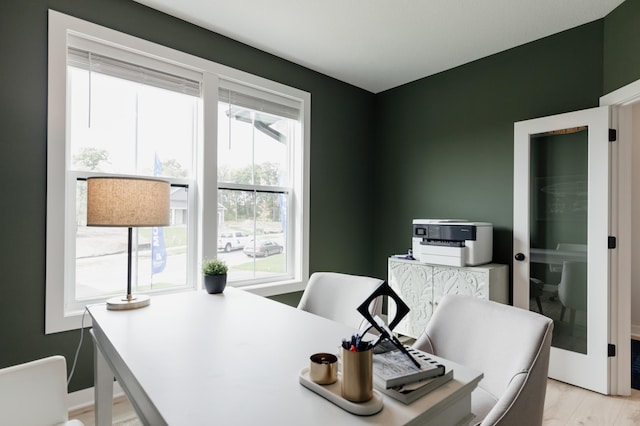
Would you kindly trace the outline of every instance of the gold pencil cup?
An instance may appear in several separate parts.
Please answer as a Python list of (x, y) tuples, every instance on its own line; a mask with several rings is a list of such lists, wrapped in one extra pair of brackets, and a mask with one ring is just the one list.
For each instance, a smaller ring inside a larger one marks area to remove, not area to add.
[(354, 352), (341, 348), (342, 365), (341, 372), (342, 370), (341, 393), (343, 398), (353, 402), (365, 402), (371, 399), (373, 396), (372, 349), (358, 352)]

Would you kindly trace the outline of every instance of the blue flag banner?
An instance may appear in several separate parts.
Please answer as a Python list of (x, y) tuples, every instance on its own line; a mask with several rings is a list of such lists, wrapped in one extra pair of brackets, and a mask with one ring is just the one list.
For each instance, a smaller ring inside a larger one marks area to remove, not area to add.
[[(151, 259), (152, 275), (163, 272), (165, 268), (167, 259), (167, 255), (164, 237), (164, 229), (161, 227), (152, 227), (151, 247), (152, 251)], [(162, 165), (156, 152), (154, 162), (154, 176), (160, 176), (162, 172)]]
[(166, 249), (164, 241), (163, 228), (159, 227), (152, 227), (152, 275), (163, 272), (165, 268), (166, 264), (167, 256)]

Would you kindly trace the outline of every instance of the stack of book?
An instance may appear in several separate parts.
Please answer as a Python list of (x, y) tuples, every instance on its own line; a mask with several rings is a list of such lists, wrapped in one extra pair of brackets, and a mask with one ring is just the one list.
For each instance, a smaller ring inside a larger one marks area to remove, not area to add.
[(409, 357), (394, 346), (381, 344), (376, 347), (373, 356), (373, 382), (375, 388), (385, 394), (406, 404), (411, 403), (449, 381), (453, 378), (453, 369), (448, 367), (433, 359), (431, 354), (404, 346), (421, 367), (417, 367)]

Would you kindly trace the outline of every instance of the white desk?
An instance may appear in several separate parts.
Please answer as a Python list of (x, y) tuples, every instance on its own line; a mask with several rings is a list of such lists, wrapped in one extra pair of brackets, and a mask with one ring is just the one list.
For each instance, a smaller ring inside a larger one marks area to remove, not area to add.
[(555, 265), (562, 265), (564, 261), (574, 261), (587, 262), (587, 255), (586, 251), (556, 250), (558, 249), (544, 249), (530, 248), (530, 261), (533, 263), (541, 263)]
[(409, 406), (385, 397), (383, 410), (372, 416), (357, 416), (345, 411), (298, 383), (299, 371), (308, 366), (310, 354), (321, 352), (337, 352), (342, 338), (351, 336), (354, 330), (340, 324), (265, 298), (227, 287), (223, 294), (210, 295), (203, 291), (153, 297), (150, 306), (132, 311), (109, 311), (102, 305), (91, 307), (89, 311), (93, 319), (93, 335), (96, 346), (95, 365), (96, 422), (98, 426), (111, 425), (113, 378), (118, 380), (143, 422), (150, 425), (284, 425), (369, 424), (392, 425), (427, 424), (440, 425), (467, 424), (470, 419), (470, 395), (483, 375), (462, 366), (454, 370), (454, 380)]

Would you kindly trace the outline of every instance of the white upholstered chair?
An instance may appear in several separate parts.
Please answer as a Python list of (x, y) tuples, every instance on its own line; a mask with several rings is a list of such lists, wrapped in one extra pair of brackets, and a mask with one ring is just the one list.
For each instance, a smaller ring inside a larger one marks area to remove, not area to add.
[(562, 276), (558, 286), (558, 297), (562, 305), (560, 317), (560, 321), (563, 321), (566, 308), (570, 310), (570, 322), (573, 327), (575, 323), (575, 315), (576, 311), (587, 311), (587, 266), (586, 262), (572, 261), (564, 261), (562, 268)]
[(0, 424), (5, 425), (36, 426), (51, 426), (55, 425), (80, 426), (84, 424), (77, 420), (68, 420), (67, 397), (66, 359), (61, 356), (52, 356), (50, 357), (0, 369)]
[[(585, 254), (586, 259), (587, 248), (588, 246), (586, 244), (568, 243), (558, 243), (556, 247), (556, 251), (581, 253)], [(552, 272), (558, 272), (558, 273), (562, 272), (563, 264), (551, 264), (549, 267)]]
[(447, 295), (442, 299), (423, 333), (413, 346), (419, 349), (472, 368), (484, 373), (484, 377), (472, 394), (472, 411), (476, 416), (475, 423), (482, 426), (497, 425), (514, 425), (525, 426), (542, 424), (553, 323), (551, 319), (530, 311), (469, 296)]
[[(299, 303), (298, 308), (361, 330), (369, 325), (357, 309), (384, 281), (375, 278), (330, 272), (315, 272), (310, 278), (306, 288)], [(377, 297), (368, 308), (373, 316), (382, 314), (382, 297)]]

